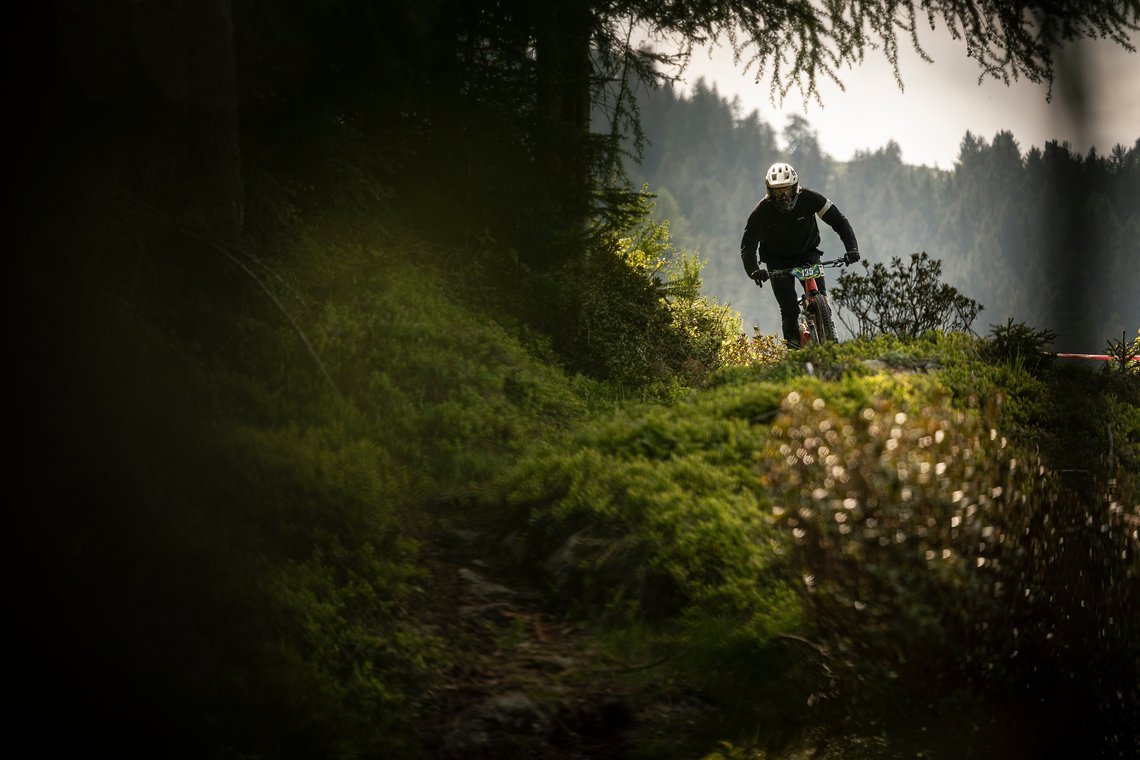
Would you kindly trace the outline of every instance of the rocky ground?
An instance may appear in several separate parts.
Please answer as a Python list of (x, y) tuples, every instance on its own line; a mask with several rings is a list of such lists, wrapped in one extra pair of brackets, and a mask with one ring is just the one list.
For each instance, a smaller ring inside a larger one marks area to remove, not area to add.
[(613, 760), (643, 756), (648, 737), (675, 732), (694, 722), (705, 705), (665, 677), (661, 659), (642, 663), (621, 662), (601, 650), (596, 633), (585, 623), (570, 619), (552, 608), (538, 578), (528, 577), (502, 558), (502, 546), (478, 534), (452, 531), (423, 547), (423, 558), (430, 570), (431, 603), (419, 611), (420, 623), (447, 643), (449, 664), (431, 690), (423, 732), (441, 760), (479, 760), (510, 757), (549, 760)]

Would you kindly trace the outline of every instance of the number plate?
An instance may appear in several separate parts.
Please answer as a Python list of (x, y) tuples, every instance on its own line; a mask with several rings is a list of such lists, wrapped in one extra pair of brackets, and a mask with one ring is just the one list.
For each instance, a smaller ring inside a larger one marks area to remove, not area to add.
[(811, 279), (812, 278), (823, 277), (823, 269), (822, 265), (817, 263), (812, 265), (794, 268), (791, 270), (794, 276), (801, 280)]

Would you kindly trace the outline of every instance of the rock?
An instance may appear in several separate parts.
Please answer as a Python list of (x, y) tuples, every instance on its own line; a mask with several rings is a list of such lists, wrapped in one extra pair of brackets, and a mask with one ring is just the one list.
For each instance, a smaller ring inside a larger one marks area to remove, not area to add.
[(484, 540), (483, 534), (476, 531), (462, 529), (453, 527), (448, 529), (447, 533), (461, 544), (470, 545), (476, 545), (480, 543)]
[(561, 546), (548, 557), (543, 564), (543, 568), (556, 588), (567, 588), (573, 581), (582, 563), (586, 558), (598, 556), (610, 545), (608, 541), (587, 537), (585, 529), (571, 534)]
[(512, 692), (492, 697), (461, 712), (453, 721), (440, 747), (440, 759), (445, 760), (480, 760), (492, 758), (528, 757), (527, 748), (535, 749), (544, 738), (550, 727), (550, 720), (529, 697), (520, 692)]
[(486, 579), (474, 571), (467, 568), (462, 568), (458, 570), (459, 577), (468, 584), (468, 590), (475, 595), (488, 599), (517, 597), (518, 593), (509, 588)]
[(489, 623), (495, 625), (506, 625), (512, 622), (513, 618), (509, 614), (510, 604), (503, 602), (478, 605), (469, 605), (461, 606), (458, 611), (462, 618), (479, 623)]
[(941, 364), (932, 359), (903, 357), (889, 358), (865, 359), (861, 362), (870, 370), (875, 373), (894, 372), (904, 373), (909, 372), (928, 372), (941, 369)]

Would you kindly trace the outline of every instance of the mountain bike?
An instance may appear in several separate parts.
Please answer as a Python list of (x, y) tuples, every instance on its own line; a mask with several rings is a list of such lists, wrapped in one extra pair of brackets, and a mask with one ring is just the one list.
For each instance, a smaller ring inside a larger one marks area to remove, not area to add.
[(833, 342), (837, 340), (831, 304), (826, 294), (819, 292), (815, 278), (824, 276), (823, 267), (845, 267), (847, 263), (843, 257), (836, 259), (788, 269), (769, 269), (769, 277), (794, 277), (800, 281), (804, 291), (800, 296), (799, 307), (800, 311), (798, 328), (801, 339), (801, 347), (811, 343)]

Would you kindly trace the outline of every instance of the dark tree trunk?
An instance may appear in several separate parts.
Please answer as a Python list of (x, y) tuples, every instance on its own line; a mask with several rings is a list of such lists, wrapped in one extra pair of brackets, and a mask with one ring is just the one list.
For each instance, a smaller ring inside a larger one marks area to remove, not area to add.
[(189, 77), (187, 83), (190, 104), (188, 146), (191, 163), (195, 168), (205, 211), (208, 217), (230, 232), (241, 231), (244, 214), (244, 189), (242, 177), (233, 20), (231, 0), (189, 0), (186, 9), (189, 42), (187, 52)]
[(426, 6), (430, 13), (430, 34), (424, 34), (423, 43), (428, 48), (429, 76), (428, 108), (431, 127), (430, 148), (432, 180), (429, 191), (459, 208), (466, 208), (471, 188), (470, 150), (464, 139), (462, 126), (466, 117), (462, 93), (463, 69), (459, 54), (460, 22), (460, 10), (452, 0), (440, 0)]
[(164, 0), (136, 5), (133, 31), (140, 62), (162, 101), (161, 108), (184, 125), (172, 136), (171, 155), (183, 157), (171, 163), (186, 176), (170, 177), (169, 181), (181, 186), (185, 198), (203, 213), (209, 223), (228, 233), (242, 229), (244, 213), (244, 189), (242, 177), (233, 18), (231, 0)]
[(591, 74), (590, 41), (593, 18), (588, 7), (573, 0), (556, 0), (545, 5), (539, 13), (536, 26), (537, 104), (538, 129), (536, 151), (539, 172), (546, 184), (544, 221), (551, 233), (550, 242), (555, 249), (547, 252), (556, 264), (571, 256), (580, 245), (590, 209), (590, 165), (589, 144), (590, 78)]

